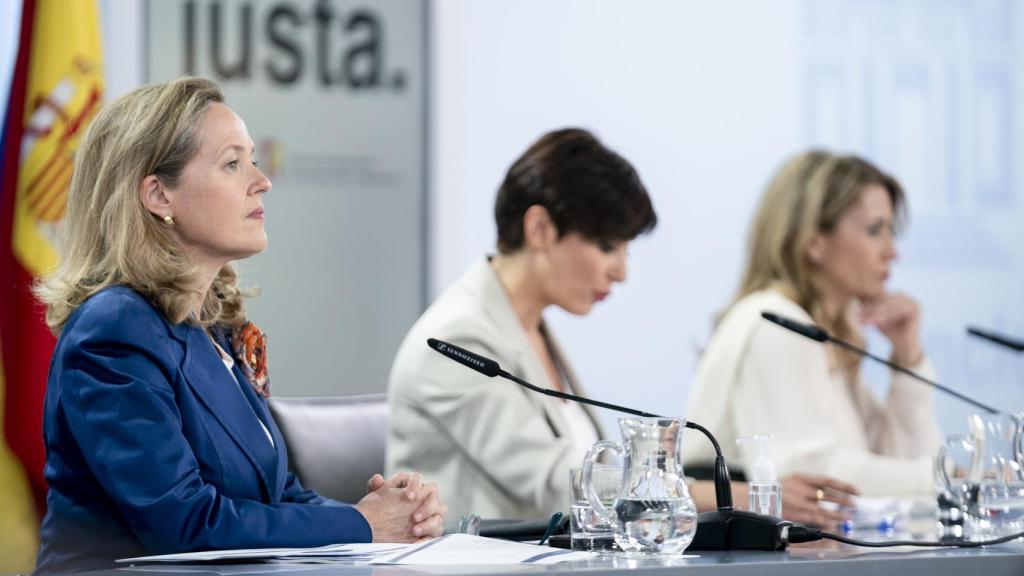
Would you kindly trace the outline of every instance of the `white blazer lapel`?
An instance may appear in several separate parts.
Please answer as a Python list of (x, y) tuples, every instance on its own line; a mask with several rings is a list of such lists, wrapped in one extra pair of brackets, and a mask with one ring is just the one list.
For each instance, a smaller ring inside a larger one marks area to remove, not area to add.
[[(587, 396), (570, 364), (566, 360), (561, 347), (554, 335), (548, 330), (546, 323), (542, 326), (542, 330), (548, 343), (551, 354), (556, 365), (569, 387), (569, 392), (578, 396)], [(602, 427), (593, 407), (586, 404), (581, 404), (582, 407), (593, 425), (599, 439), (605, 438)]]
[[(514, 365), (502, 367), (534, 385), (548, 389), (553, 389), (550, 379), (540, 359), (534, 350), (527, 334), (515, 313), (508, 295), (497, 274), (487, 259), (475, 271), (481, 275), (479, 284), (482, 288), (482, 294), (486, 309), (492, 320), (505, 337), (509, 352), (506, 357), (515, 359)], [(524, 393), (530, 397), (530, 401), (543, 410), (551, 426), (556, 437), (566, 437), (567, 427), (558, 403), (562, 401), (524, 389)]]

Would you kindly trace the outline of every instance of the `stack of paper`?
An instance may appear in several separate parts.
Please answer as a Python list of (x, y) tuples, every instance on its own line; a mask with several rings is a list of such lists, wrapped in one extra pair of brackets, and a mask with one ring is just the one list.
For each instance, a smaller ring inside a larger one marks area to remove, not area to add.
[(590, 559), (594, 554), (587, 552), (574, 552), (567, 550), (464, 534), (450, 534), (421, 544), (411, 545), (403, 550), (376, 557), (368, 563), (375, 564), (449, 565), (510, 564), (552, 564), (569, 561)]
[(195, 563), (215, 561), (244, 563), (258, 561), (304, 561), (315, 562), (334, 561), (357, 564), (473, 565), (488, 564), (550, 564), (592, 558), (592, 554), (463, 534), (452, 534), (417, 544), (339, 544), (313, 548), (285, 548), (208, 551), (119, 559), (119, 563)]
[(366, 562), (376, 556), (401, 551), (409, 546), (402, 544), (337, 544), (313, 548), (279, 548), (220, 550), (172, 554), (121, 559), (116, 561), (120, 563), (190, 563), (235, 561), (240, 562), (280, 559), (325, 558), (343, 559)]

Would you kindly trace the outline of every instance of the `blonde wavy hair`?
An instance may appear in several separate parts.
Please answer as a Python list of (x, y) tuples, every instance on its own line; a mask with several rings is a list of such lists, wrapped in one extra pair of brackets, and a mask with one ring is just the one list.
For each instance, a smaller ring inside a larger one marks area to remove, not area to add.
[[(902, 225), (905, 217), (905, 201), (903, 189), (897, 180), (860, 157), (835, 155), (826, 151), (813, 150), (792, 158), (777, 173), (768, 185), (755, 215), (748, 239), (748, 257), (739, 291), (732, 304), (754, 292), (770, 288), (778, 290), (801, 306), (817, 324), (839, 337), (863, 344), (863, 336), (844, 310), (835, 317), (829, 317), (824, 306), (824, 290), (820, 273), (808, 256), (808, 245), (818, 232), (831, 233), (845, 213), (858, 202), (865, 187), (874, 184), (884, 187), (891, 198), (896, 226)], [(854, 378), (859, 370), (859, 357), (849, 352), (833, 349), (834, 358), (839, 368)]]
[[(142, 179), (153, 174), (169, 187), (177, 187), (186, 164), (197, 154), (200, 143), (199, 126), (209, 104), (225, 101), (219, 86), (210, 80), (184, 76), (172, 81), (140, 87), (104, 107), (89, 127), (76, 155), (64, 228), (59, 244), (60, 262), (54, 273), (36, 282), (34, 294), (46, 307), (46, 321), (53, 334), (59, 334), (71, 314), (88, 298), (109, 286), (120, 285), (130, 287), (150, 300), (173, 324), (188, 321), (202, 326), (221, 325), (232, 329), (245, 323), (244, 299), (253, 294), (239, 289), (235, 270), (230, 264), (222, 267), (207, 294), (198, 294), (199, 271), (166, 225), (144, 207), (141, 198)], [(190, 313), (197, 296), (204, 297), (200, 319)]]

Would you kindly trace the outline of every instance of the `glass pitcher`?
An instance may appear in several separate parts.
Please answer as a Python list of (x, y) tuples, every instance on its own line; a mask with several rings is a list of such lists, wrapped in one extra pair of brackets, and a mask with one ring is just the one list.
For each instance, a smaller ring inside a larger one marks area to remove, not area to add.
[[(975, 414), (968, 417), (969, 435), (951, 437), (940, 450), (936, 469), (946, 491), (965, 513), (968, 536), (976, 540), (996, 537), (1024, 530), (1024, 470), (1021, 444), (1024, 439), (1024, 422), (1019, 415), (997, 414)], [(947, 465), (951, 451), (957, 449), (968, 454), (967, 469), (962, 479), (952, 478)]]
[[(651, 554), (675, 555), (682, 553), (693, 539), (697, 525), (696, 509), (685, 482), (681, 457), (685, 419), (626, 417), (619, 420), (623, 440), (621, 445), (608, 441), (597, 442), (588, 452), (583, 463), (583, 488), (594, 511), (602, 521), (613, 526), (616, 543), (623, 551)], [(605, 449), (611, 449), (623, 458), (623, 473), (622, 484), (610, 508), (597, 496), (592, 483), (592, 472), (597, 456)]]

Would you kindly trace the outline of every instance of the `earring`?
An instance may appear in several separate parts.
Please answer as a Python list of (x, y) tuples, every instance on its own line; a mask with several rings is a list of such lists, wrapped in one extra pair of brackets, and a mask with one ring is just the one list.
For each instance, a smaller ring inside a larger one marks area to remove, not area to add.
[(173, 226), (175, 223), (173, 217), (170, 215), (164, 215), (163, 218), (164, 223), (169, 226)]

